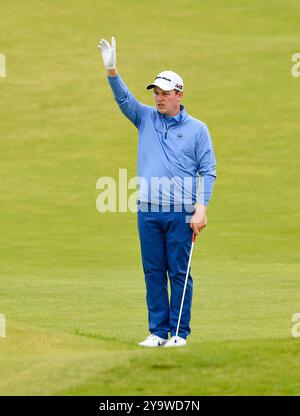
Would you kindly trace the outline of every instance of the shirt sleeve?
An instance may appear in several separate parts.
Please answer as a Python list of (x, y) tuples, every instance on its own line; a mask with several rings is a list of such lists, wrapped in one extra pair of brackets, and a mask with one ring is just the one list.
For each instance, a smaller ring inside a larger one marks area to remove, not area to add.
[(148, 106), (142, 104), (135, 98), (119, 75), (115, 77), (108, 77), (108, 80), (114, 95), (116, 101), (119, 107), (126, 117), (138, 128), (145, 113), (148, 107)]
[(203, 205), (207, 206), (211, 198), (215, 180), (216, 180), (216, 161), (212, 142), (209, 131), (205, 123), (200, 133), (197, 142), (196, 154), (197, 162), (197, 170), (200, 176), (200, 186), (197, 193), (197, 202)]

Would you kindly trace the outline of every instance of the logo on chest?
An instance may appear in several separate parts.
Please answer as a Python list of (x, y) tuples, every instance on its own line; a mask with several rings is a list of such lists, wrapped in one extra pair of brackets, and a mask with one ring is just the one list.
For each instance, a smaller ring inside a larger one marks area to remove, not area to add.
[(177, 133), (177, 137), (178, 139), (182, 139), (183, 137), (183, 133)]

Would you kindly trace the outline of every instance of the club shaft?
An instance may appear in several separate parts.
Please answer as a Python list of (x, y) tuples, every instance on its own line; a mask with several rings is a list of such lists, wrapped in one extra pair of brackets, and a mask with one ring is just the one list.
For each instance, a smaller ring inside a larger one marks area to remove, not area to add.
[(178, 335), (181, 318), (184, 301), (185, 295), (188, 279), (190, 267), (192, 256), (195, 240), (194, 235), (193, 237), (189, 259), (185, 281), (183, 293), (182, 298), (179, 315), (178, 320), (178, 322), (176, 332), (176, 338)]

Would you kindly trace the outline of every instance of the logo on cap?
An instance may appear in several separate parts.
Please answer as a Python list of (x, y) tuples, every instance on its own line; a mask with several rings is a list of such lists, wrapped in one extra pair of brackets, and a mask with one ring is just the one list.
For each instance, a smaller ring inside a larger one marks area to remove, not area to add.
[(165, 77), (159, 76), (158, 75), (155, 79), (155, 80), (158, 79), (163, 79), (167, 81), (171, 82), (171, 79)]
[(184, 89), (182, 88), (184, 87), (180, 84), (176, 84), (174, 88), (176, 89), (176, 88), (180, 90)]

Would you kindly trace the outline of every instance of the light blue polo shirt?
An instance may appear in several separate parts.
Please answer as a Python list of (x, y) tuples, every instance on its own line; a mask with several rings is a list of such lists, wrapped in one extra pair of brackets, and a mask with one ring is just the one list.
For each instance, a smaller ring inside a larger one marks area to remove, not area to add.
[[(183, 105), (178, 115), (172, 117), (161, 114), (155, 107), (145, 105), (139, 102), (128, 89), (121, 77), (107, 77), (114, 94), (115, 99), (121, 110), (125, 115), (138, 129), (138, 147), (137, 164), (138, 186), (138, 199), (142, 202), (149, 202), (160, 205), (181, 204), (189, 205), (197, 202), (204, 205), (208, 205), (212, 194), (213, 187), (216, 177), (216, 161), (211, 138), (207, 127), (205, 123), (188, 115)], [(199, 188), (198, 183), (199, 175), (201, 179)]]

